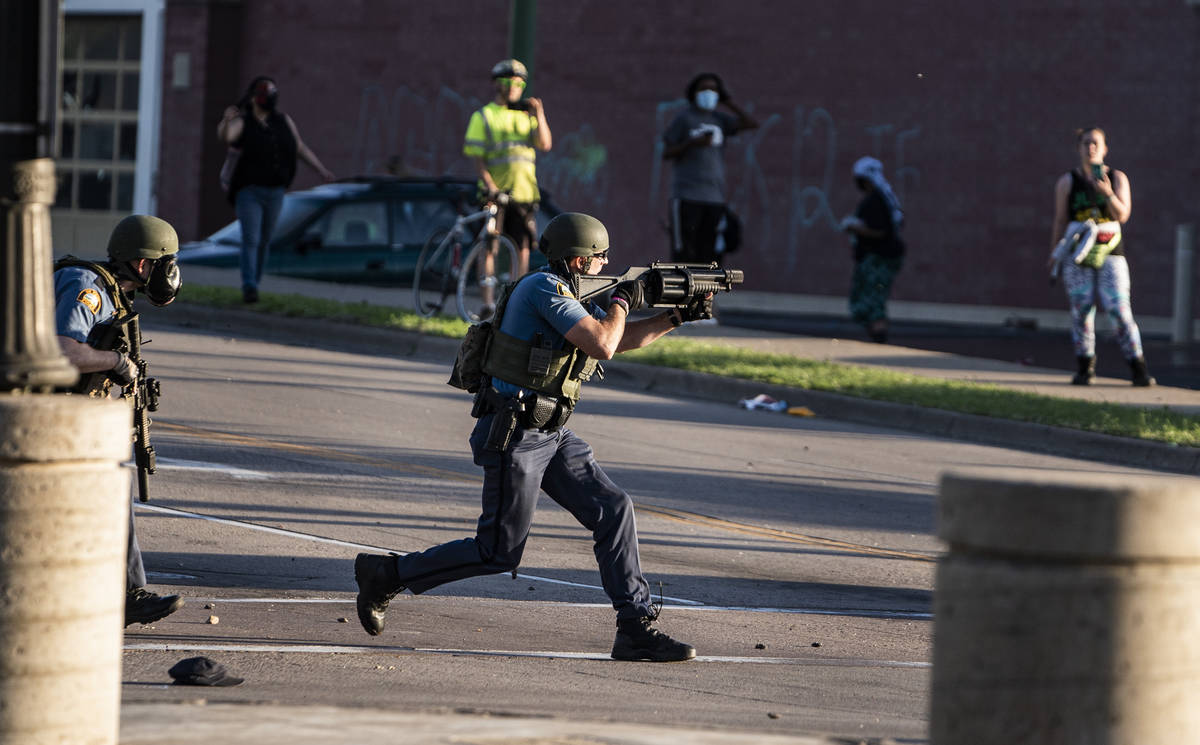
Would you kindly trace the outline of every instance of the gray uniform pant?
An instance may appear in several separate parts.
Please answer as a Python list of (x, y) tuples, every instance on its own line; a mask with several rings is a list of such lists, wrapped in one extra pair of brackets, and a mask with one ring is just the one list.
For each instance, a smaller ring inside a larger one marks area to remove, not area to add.
[(507, 451), (501, 453), (484, 449), (493, 415), (480, 417), (470, 439), (475, 463), (484, 469), (482, 508), (475, 537), (445, 543), (425, 551), (396, 558), (399, 581), (414, 593), (422, 593), (445, 583), (480, 575), (508, 572), (519, 566), (529, 533), (539, 493), (541, 489), (593, 533), (594, 549), (604, 589), (620, 619), (650, 615), (651, 596), (640, 567), (634, 511), (630, 498), (606, 476), (594, 458), (591, 447), (566, 427), (550, 433), (518, 428)]
[(147, 585), (143, 562), (134, 527), (134, 507), (131, 499), (130, 505), (127, 553), (127, 570), (126, 591)]

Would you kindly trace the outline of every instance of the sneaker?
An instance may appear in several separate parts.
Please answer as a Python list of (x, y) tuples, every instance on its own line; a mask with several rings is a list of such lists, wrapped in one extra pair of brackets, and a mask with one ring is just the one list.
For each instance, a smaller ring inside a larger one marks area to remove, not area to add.
[(692, 646), (675, 640), (653, 627), (653, 620), (649, 616), (630, 619), (619, 619), (617, 625), (617, 631), (611, 655), (614, 660), (665, 662), (685, 661), (695, 658), (696, 650)]
[(363, 628), (369, 635), (378, 636), (384, 629), (386, 611), (391, 600), (400, 592), (405, 589), (403, 585), (399, 584), (394, 555), (380, 556), (360, 552), (355, 559), (355, 579), (359, 589), (356, 601), (357, 614)]
[(147, 624), (161, 619), (180, 609), (184, 604), (184, 600), (178, 595), (161, 596), (147, 590), (143, 587), (137, 587), (127, 591), (124, 615), (126, 628), (134, 623)]
[(248, 286), (243, 288), (243, 299), (244, 303), (249, 304), (256, 303), (259, 298), (257, 288)]

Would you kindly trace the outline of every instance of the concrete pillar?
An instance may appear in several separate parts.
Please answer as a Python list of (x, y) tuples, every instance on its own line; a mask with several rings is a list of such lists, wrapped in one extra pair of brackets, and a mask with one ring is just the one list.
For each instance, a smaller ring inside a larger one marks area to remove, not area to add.
[(1133, 745), (1188, 741), (1200, 731), (1200, 481), (1190, 478), (1111, 476), (1007, 469), (944, 474), (940, 484), (939, 535), (950, 547), (937, 569), (931, 732), (932, 745)]
[(38, 743), (116, 745), (119, 719), (126, 549), (129, 502), (129, 472), (119, 464), (130, 456), (131, 414), (126, 402), (61, 395), (14, 394), (0, 397), (0, 745)]

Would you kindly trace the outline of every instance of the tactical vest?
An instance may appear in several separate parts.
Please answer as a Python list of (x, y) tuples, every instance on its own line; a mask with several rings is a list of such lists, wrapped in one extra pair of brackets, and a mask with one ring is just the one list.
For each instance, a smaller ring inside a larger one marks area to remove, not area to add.
[(557, 350), (515, 337), (500, 330), (500, 326), (507, 301), (517, 283), (505, 285), (498, 303), (491, 337), (484, 356), (483, 373), (517, 386), (570, 401), (572, 408), (578, 400), (582, 383), (590, 380), (600, 362), (568, 342), (564, 342), (563, 348)]
[[(97, 274), (104, 288), (115, 306), (114, 316), (103, 324), (97, 325), (89, 337), (88, 343), (96, 348), (105, 351), (113, 351), (97, 344), (96, 331), (110, 326), (133, 313), (131, 298), (121, 290), (117, 276), (105, 265), (68, 255), (57, 261), (53, 268), (55, 272), (67, 267), (83, 267)], [(107, 377), (106, 370), (98, 373), (86, 373), (81, 375), (76, 385), (64, 390), (75, 393), (83, 393), (93, 397), (106, 398), (111, 390), (112, 380)]]
[(121, 289), (117, 277), (107, 266), (94, 262), (68, 255), (55, 262), (53, 268), (55, 272), (67, 267), (83, 267), (97, 274), (114, 305), (116, 309), (114, 320), (120, 319), (133, 312), (131, 300)]

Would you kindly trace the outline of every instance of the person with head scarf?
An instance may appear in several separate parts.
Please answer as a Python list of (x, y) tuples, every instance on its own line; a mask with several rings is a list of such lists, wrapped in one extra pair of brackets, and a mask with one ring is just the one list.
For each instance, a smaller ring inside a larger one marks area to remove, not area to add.
[(855, 162), (852, 173), (857, 187), (863, 196), (855, 212), (842, 221), (841, 229), (849, 234), (855, 262), (850, 292), (849, 303), (852, 319), (864, 325), (872, 342), (887, 343), (889, 326), (886, 306), (894, 279), (902, 266), (905, 246), (900, 234), (904, 221), (904, 215), (898, 199), (884, 176), (882, 162), (872, 157), (864, 157)]

